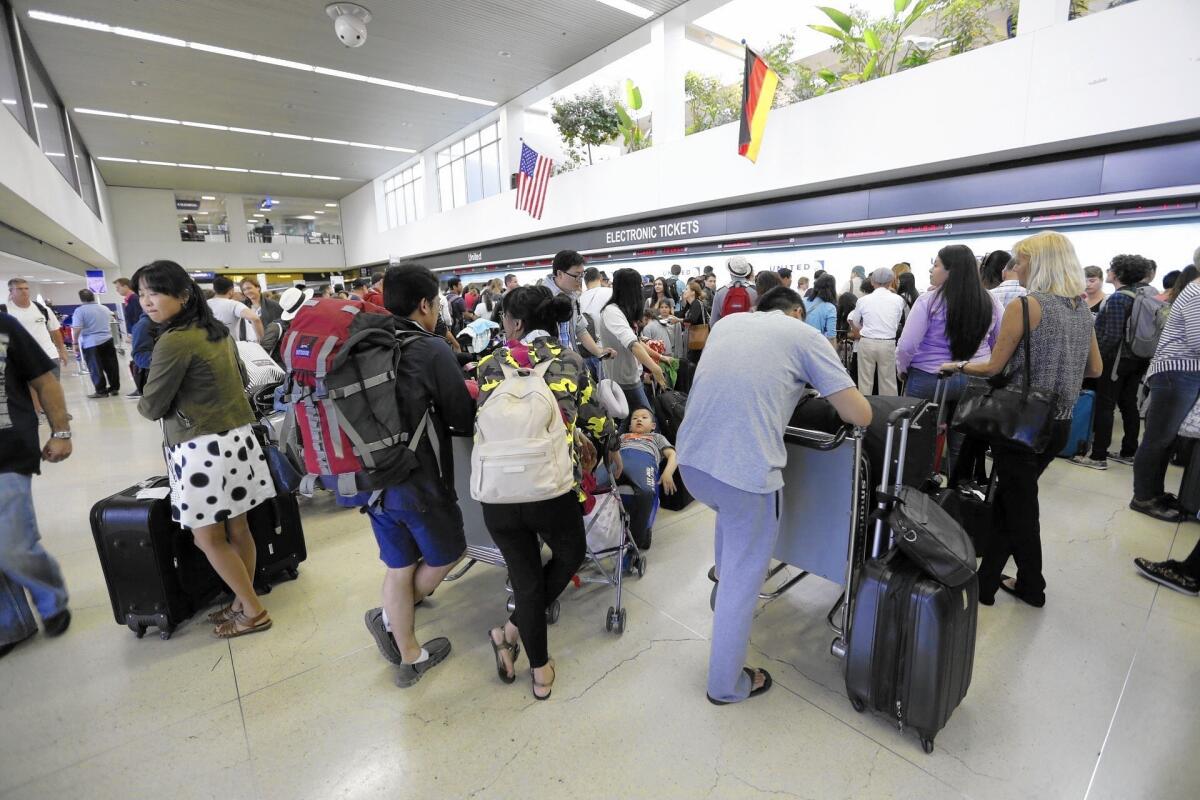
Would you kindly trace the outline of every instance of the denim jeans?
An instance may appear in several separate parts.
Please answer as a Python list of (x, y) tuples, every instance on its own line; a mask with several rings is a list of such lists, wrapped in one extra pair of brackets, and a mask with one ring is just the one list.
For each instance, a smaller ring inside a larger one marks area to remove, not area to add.
[(1134, 460), (1134, 498), (1141, 501), (1152, 500), (1164, 493), (1164, 483), (1171, 447), (1183, 421), (1200, 396), (1200, 372), (1170, 371), (1155, 374), (1149, 378), (1150, 402), (1146, 415), (1144, 432)]
[(67, 609), (68, 595), (58, 563), (42, 548), (37, 527), (31, 491), (31, 476), (7, 472), (0, 474), (0, 645), (21, 641), (37, 632), (37, 627), (24, 592), (28, 590), (43, 620)]
[[(974, 477), (983, 477), (985, 470), (984, 456), (987, 444), (968, 439), (963, 434), (948, 428), (947, 435), (947, 458), (943, 470), (950, 480), (951, 487)], [(905, 396), (933, 400), (938, 380), (937, 374), (910, 367), (906, 376)], [(960, 373), (947, 378), (944, 400), (946, 411), (943, 417), (948, 427), (953, 418), (957, 403), (967, 386), (967, 376)]]
[(1119, 411), (1123, 424), (1123, 435), (1118, 455), (1126, 457), (1134, 456), (1138, 448), (1139, 429), (1141, 422), (1138, 409), (1138, 389), (1147, 368), (1145, 361), (1123, 357), (1116, 366), (1116, 377), (1111, 363), (1105, 362), (1103, 375), (1097, 380), (1091, 458), (1097, 460), (1106, 460), (1112, 440), (1114, 417), (1114, 412)]

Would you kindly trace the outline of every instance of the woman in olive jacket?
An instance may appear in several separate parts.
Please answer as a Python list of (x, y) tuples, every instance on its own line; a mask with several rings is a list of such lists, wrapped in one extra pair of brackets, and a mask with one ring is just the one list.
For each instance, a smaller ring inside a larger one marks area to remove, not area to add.
[(193, 532), (195, 542), (236, 597), (230, 605), (209, 616), (218, 638), (231, 638), (268, 629), (272, 624), (253, 587), (256, 553), (246, 517), (248, 511), (276, 495), (266, 459), (250, 428), (254, 418), (245, 394), (236, 348), (225, 326), (213, 317), (199, 288), (178, 263), (158, 260), (136, 271), (131, 281), (147, 316), (161, 328), (138, 410), (146, 418), (161, 422), (168, 456), (173, 520)]

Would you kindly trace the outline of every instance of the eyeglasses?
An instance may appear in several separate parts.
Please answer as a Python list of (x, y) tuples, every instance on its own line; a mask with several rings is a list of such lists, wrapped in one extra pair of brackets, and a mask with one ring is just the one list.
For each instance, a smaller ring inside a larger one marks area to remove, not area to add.
[(583, 272), (574, 272), (566, 271), (564, 274), (574, 280), (579, 280), (583, 277)]

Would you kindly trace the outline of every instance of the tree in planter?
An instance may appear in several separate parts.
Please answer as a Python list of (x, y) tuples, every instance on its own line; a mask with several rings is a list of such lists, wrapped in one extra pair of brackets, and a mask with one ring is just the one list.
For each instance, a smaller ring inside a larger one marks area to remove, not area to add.
[(616, 100), (612, 93), (595, 86), (585, 92), (568, 99), (552, 101), (552, 120), (568, 150), (568, 160), (582, 166), (582, 153), (586, 152), (588, 166), (592, 163), (592, 147), (609, 143), (618, 135), (620, 120), (616, 110)]
[(643, 103), (641, 92), (631, 79), (626, 79), (624, 86), (626, 104), (617, 103), (615, 107), (619, 122), (619, 131), (627, 152), (634, 152), (651, 146), (651, 130), (643, 131), (640, 124), (640, 119), (633, 115), (642, 109)]
[(725, 85), (715, 76), (701, 74), (690, 70), (685, 76), (684, 82), (686, 102), (691, 115), (691, 121), (685, 133), (690, 134), (716, 127), (738, 119), (740, 114), (741, 92), (741, 85)]

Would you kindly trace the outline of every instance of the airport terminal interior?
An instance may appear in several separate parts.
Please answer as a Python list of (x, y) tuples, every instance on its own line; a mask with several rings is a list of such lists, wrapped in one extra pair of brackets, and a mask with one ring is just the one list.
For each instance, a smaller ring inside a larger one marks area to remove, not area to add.
[[(0, 588), (0, 800), (83, 798), (907, 798), (1189, 800), (1200, 797), (1200, 523), (1200, 65), (1196, 0), (786, 0), (364, 0), (0, 0)], [(916, 318), (940, 332), (947, 388), (1007, 346), (1018, 364), (1026, 289), (1036, 357), (1066, 364), (1030, 379), (1071, 383), (1036, 446), (967, 427), (969, 387), (955, 400), (915, 390), (920, 356), (898, 367)], [(542, 358), (554, 362), (535, 390), (563, 453), (557, 489), (503, 497), (536, 469), (496, 422)], [(400, 362), (324, 395), (328, 348), (369, 345)], [(435, 453), (455, 455), (436, 497), (411, 488), (424, 477), (384, 483), (372, 458), (406, 449), (420, 477)], [(926, 310), (972, 292), (996, 312), (962, 358), (954, 314)], [(210, 477), (185, 464), (189, 441), (217, 459), (224, 510), (206, 525), (193, 507)], [(428, 446), (402, 421), (415, 385), (432, 408)], [(781, 384), (834, 423), (770, 406)], [(910, 472), (880, 488), (884, 437)], [(542, 590), (587, 530), (556, 601)], [(721, 686), (719, 668), (744, 646), (747, 671)], [(468, 399), (472, 423), (456, 427), (441, 397)], [(639, 404), (664, 438), (625, 432)], [(411, 632), (378, 612), (416, 601)], [(243, 461), (264, 488), (226, 490)], [(345, 333), (357, 324), (382, 326), (386, 346)], [(239, 430), (258, 455), (219, 453)], [(647, 493), (629, 459), (652, 453)], [(1028, 586), (1031, 539), (1045, 589)], [(356, 425), (384, 431), (369, 448)]]

